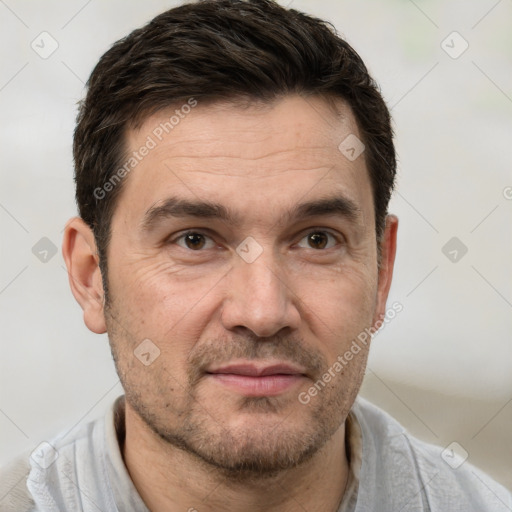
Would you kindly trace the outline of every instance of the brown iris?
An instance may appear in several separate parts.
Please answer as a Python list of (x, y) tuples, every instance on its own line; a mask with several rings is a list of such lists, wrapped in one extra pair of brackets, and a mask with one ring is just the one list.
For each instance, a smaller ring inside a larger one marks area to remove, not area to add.
[(204, 235), (197, 233), (190, 233), (185, 236), (185, 242), (187, 246), (191, 249), (200, 249), (204, 247), (205, 243), (205, 239)]
[(328, 238), (326, 234), (320, 232), (316, 232), (309, 235), (309, 242), (312, 247), (316, 249), (322, 249), (326, 246), (328, 242)]

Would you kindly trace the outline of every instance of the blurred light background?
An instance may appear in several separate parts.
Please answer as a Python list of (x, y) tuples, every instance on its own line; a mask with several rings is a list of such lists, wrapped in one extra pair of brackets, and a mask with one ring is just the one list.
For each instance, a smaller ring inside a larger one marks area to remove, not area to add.
[[(375, 337), (362, 395), (393, 415), (416, 436), (444, 447), (456, 440), (469, 454), (469, 460), (512, 489), (512, 227), (512, 1), (396, 0), (285, 0), (281, 3), (331, 21), (361, 55), (381, 87), (394, 118), (399, 162), (398, 186), (390, 210), (400, 217), (398, 253), (389, 304), (399, 301), (404, 310)], [(0, 0), (0, 148), (1, 152), (0, 223), (2, 235), (0, 277), (1, 346), (0, 371), (0, 464), (61, 431), (99, 416), (122, 391), (113, 367), (107, 337), (94, 335), (85, 328), (80, 309), (70, 293), (60, 247), (65, 221), (75, 213), (71, 148), (77, 100), (83, 96), (84, 84), (96, 62), (112, 43), (178, 2), (164, 1), (89, 0), (37, 3), (24, 0)]]

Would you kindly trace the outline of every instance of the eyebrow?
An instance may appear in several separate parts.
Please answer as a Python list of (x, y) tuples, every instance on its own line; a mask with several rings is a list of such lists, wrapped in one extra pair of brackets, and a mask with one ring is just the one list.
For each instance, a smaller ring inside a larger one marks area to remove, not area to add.
[[(147, 210), (142, 221), (142, 228), (149, 231), (162, 221), (171, 218), (184, 218), (189, 217), (205, 219), (217, 219), (232, 225), (241, 224), (240, 217), (235, 213), (223, 205), (209, 201), (191, 200), (175, 197), (169, 197), (161, 203), (153, 206)], [(296, 205), (289, 211), (284, 213), (277, 223), (283, 224), (287, 222), (304, 220), (311, 217), (322, 216), (342, 216), (354, 224), (360, 216), (361, 210), (354, 201), (344, 196), (325, 197)]]

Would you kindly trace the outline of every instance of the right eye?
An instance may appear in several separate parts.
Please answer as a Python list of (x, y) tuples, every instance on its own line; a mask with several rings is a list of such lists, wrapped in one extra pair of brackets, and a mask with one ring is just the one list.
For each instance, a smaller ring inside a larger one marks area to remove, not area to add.
[[(188, 249), (195, 252), (198, 252), (204, 249), (214, 248), (215, 244), (212, 239), (208, 236), (200, 232), (196, 231), (188, 231), (172, 239), (169, 243), (175, 243), (184, 249)], [(208, 248), (208, 241), (210, 241), (210, 245)]]

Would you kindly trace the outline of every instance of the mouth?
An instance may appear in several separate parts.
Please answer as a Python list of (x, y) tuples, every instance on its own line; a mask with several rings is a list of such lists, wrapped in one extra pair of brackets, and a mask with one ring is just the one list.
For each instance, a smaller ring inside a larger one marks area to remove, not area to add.
[(247, 397), (253, 397), (276, 396), (284, 393), (299, 385), (307, 377), (304, 369), (284, 362), (271, 363), (252, 363), (246, 363), (232, 364), (221, 367), (210, 369), (206, 371), (207, 377), (216, 383), (232, 390)]

